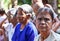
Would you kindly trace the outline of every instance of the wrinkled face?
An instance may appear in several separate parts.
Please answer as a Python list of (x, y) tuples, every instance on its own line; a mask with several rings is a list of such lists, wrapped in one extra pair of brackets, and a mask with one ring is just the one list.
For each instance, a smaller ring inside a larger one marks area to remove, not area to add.
[(38, 4), (34, 4), (32, 7), (35, 13), (36, 14), (39, 8), (39, 5)]
[(36, 2), (36, 3), (32, 5), (33, 11), (34, 9), (35, 15), (37, 13), (38, 9), (44, 7), (43, 3), (41, 2)]
[(11, 22), (12, 16), (13, 16), (9, 10), (7, 13), (9, 22)]
[(14, 16), (9, 10), (8, 14), (8, 18), (9, 22), (14, 23), (12, 22), (16, 21), (16, 15), (14, 18)]
[(45, 32), (50, 30), (52, 26), (52, 19), (49, 13), (45, 11), (46, 12), (42, 12), (37, 15), (36, 22), (37, 30), (38, 28), (39, 32)]
[(18, 18), (14, 17), (11, 19), (11, 23), (17, 23), (17, 19)]
[(25, 12), (21, 9), (18, 9), (17, 14), (17, 18), (19, 22), (24, 22), (26, 20), (26, 16)]

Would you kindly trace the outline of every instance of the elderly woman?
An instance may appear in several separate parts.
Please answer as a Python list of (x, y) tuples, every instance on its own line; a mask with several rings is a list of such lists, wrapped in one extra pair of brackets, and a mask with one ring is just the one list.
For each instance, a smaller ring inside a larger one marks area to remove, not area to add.
[(30, 20), (32, 12), (32, 10), (30, 9), (32, 9), (30, 5), (26, 4), (24, 4), (20, 6), (17, 11), (17, 18), (20, 24), (17, 25), (15, 31), (15, 32), (12, 38), (12, 41), (34, 41), (34, 37), (38, 35), (37, 29), (36, 28), (32, 22)]
[(36, 16), (39, 8), (47, 7), (51, 8), (51, 9), (53, 12), (54, 17), (54, 21), (53, 28), (52, 27), (53, 31), (55, 31), (56, 32), (60, 25), (60, 22), (57, 16), (58, 16), (54, 11), (51, 5), (49, 3), (48, 5), (48, 0), (32, 0), (32, 6)]
[(16, 11), (18, 11), (14, 8), (12, 8), (8, 10), (7, 14), (9, 22), (7, 27), (6, 30), (8, 34), (7, 33), (8, 37), (8, 40), (11, 41), (13, 40), (11, 40), (15, 30), (16, 25), (18, 24), (16, 16)]
[(52, 28), (53, 22), (54, 17), (53, 12), (50, 8), (46, 7), (43, 8), (40, 8), (37, 13), (36, 18), (36, 23), (38, 30), (40, 33), (35, 39), (34, 41), (60, 41), (60, 35), (56, 33), (52, 30), (53, 26)]

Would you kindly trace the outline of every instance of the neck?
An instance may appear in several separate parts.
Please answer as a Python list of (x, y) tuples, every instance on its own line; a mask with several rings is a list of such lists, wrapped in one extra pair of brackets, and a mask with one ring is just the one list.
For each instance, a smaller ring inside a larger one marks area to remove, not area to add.
[(42, 32), (41, 35), (41, 39), (45, 40), (49, 35), (50, 33), (50, 31), (46, 31), (48, 32)]
[(26, 26), (29, 21), (30, 20), (28, 20), (24, 22), (23, 22), (20, 28), (21, 29), (23, 30), (25, 26), (25, 24)]
[(28, 20), (26, 20), (21, 24), (25, 25), (30, 21)]

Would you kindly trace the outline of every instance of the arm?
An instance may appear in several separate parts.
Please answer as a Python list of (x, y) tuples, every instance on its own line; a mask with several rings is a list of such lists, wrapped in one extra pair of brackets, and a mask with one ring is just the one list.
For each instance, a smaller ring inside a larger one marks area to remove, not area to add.
[(4, 41), (8, 41), (8, 36), (7, 38), (5, 32), (4, 34)]
[(0, 28), (0, 35), (3, 37), (1, 37), (3, 41), (8, 41), (5, 33), (4, 29)]
[(55, 21), (52, 27), (52, 30), (56, 32), (56, 31), (59, 27), (60, 26), (60, 22), (58, 18), (55, 18)]
[[(38, 33), (35, 27), (33, 26), (29, 26), (26, 32), (26, 36), (28, 37), (26, 37), (28, 41), (34, 41), (34, 39), (38, 34)], [(33, 29), (33, 27), (34, 27), (34, 28)]]

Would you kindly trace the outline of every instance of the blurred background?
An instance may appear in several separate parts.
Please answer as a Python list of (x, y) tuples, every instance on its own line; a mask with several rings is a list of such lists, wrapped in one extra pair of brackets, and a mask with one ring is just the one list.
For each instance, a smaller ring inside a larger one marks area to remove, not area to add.
[[(0, 0), (0, 8), (4, 8), (7, 12), (7, 10), (14, 7), (14, 5), (21, 5), (26, 3), (31, 5), (31, 0)], [(58, 15), (59, 17), (60, 15), (60, 0), (48, 0), (48, 3), (51, 4), (54, 10)], [(47, 0), (43, 1), (45, 2)], [(59, 18), (60, 20), (60, 17)]]

